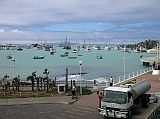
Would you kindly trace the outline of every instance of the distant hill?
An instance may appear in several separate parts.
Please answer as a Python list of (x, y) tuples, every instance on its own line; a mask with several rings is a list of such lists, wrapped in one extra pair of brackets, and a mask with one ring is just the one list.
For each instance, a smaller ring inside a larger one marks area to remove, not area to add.
[[(126, 45), (127, 48), (136, 49), (134, 48), (140, 47), (148, 49), (151, 49), (157, 46), (157, 44), (158, 40), (154, 40), (148, 39), (150, 40), (145, 40), (144, 42), (140, 42), (135, 44), (130, 44)], [(125, 45), (121, 45), (122, 47)]]

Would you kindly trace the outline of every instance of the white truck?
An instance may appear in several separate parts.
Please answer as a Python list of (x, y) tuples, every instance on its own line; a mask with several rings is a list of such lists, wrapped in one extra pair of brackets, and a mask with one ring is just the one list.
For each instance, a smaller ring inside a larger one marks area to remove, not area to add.
[(129, 82), (124, 83), (126, 84), (116, 86), (108, 87), (103, 90), (104, 95), (101, 102), (101, 106), (99, 109), (100, 114), (102, 114), (105, 118), (109, 117), (120, 118), (124, 118), (131, 119), (132, 117), (133, 107), (137, 106), (141, 106), (141, 107), (145, 108), (149, 106), (150, 98), (151, 95), (146, 93), (151, 87), (150, 83), (145, 80), (141, 80), (143, 81), (133, 83)]

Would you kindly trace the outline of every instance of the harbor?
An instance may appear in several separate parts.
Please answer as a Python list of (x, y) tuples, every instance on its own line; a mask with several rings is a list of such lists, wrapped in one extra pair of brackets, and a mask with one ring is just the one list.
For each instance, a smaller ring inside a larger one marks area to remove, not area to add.
[(72, 0), (67, 1), (65, 0), (16, 0), (12, 1), (8, 0), (2, 0), (0, 3), (0, 68), (0, 119), (61, 119), (122, 119), (160, 119), (160, 29), (160, 15), (158, 14), (160, 10), (160, 0), (143, 0), (139, 1), (125, 0), (94, 0), (78, 1)]
[[(96, 47), (89, 47), (92, 49), (89, 53), (86, 49), (82, 48), (81, 47), (77, 54), (72, 52), (74, 49), (75, 45), (71, 45), (72, 49), (68, 50), (62, 48), (57, 45), (51, 45), (53, 46), (56, 52), (52, 55), (51, 56), (49, 51), (45, 51), (45, 48), (41, 49), (40, 51), (39, 48), (39, 44), (38, 46), (38, 50), (37, 47), (29, 46), (34, 48), (28, 49), (28, 44), (20, 47), (24, 49), (22, 51), (14, 50), (0, 50), (0, 55), (2, 56), (0, 60), (1, 62), (0, 75), (1, 79), (6, 74), (10, 76), (9, 78), (11, 79), (15, 76), (19, 75), (23, 81), (24, 80), (25, 80), (27, 76), (29, 76), (32, 72), (36, 71), (38, 76), (43, 76), (42, 72), (43, 72), (44, 68), (48, 68), (50, 72), (49, 77), (52, 79), (57, 78), (57, 80), (62, 80), (65, 75), (65, 68), (69, 68), (69, 74), (77, 74), (79, 73), (79, 61), (83, 61), (82, 68), (82, 72), (86, 73), (86, 75), (83, 75), (83, 79), (86, 80), (104, 79), (108, 78), (112, 76), (115, 78), (119, 76), (123, 75), (123, 71), (121, 70), (124, 66), (124, 52), (122, 52), (122, 48), (120, 51), (116, 49), (117, 45), (113, 45), (109, 50), (103, 49), (104, 45), (99, 45), (101, 46), (101, 50), (93, 49)], [(144, 69), (145, 67), (142, 62), (140, 57), (141, 53), (136, 53), (132, 50), (130, 50), (130, 53), (126, 52), (126, 57), (131, 57), (127, 59), (126, 60), (126, 73), (129, 73), (134, 72), (137, 70)], [(143, 53), (143, 56), (146, 57), (154, 56), (154, 54), (151, 54)], [(11, 60), (8, 59), (13, 58), (14, 60), (15, 61)], [(44, 47), (48, 46), (44, 44)], [(69, 77), (75, 77), (73, 75)], [(114, 63), (116, 65), (111, 65)], [(75, 75), (75, 76), (77, 79), (78, 77)], [(131, 66), (134, 64), (134, 67)]]

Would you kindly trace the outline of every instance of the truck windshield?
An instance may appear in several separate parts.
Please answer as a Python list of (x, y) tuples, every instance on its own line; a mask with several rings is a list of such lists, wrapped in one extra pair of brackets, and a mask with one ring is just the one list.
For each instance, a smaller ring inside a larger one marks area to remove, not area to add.
[(102, 99), (102, 101), (111, 103), (124, 104), (127, 102), (127, 93), (118, 91), (114, 91), (108, 90), (106, 91), (104, 91), (104, 95)]

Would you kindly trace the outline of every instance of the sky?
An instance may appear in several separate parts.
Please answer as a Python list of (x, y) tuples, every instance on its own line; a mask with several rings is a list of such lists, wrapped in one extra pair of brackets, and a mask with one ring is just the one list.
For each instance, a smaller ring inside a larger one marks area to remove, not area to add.
[(64, 41), (67, 37), (68, 41), (79, 43), (79, 42), (83, 43), (85, 38), (85, 42), (92, 43), (117, 43), (130, 42), (134, 43), (142, 41), (149, 39), (160, 39), (160, 4), (160, 0), (0, 0), (0, 43), (24, 43), (28, 42), (33, 43), (41, 41), (48, 42), (60, 42)]

